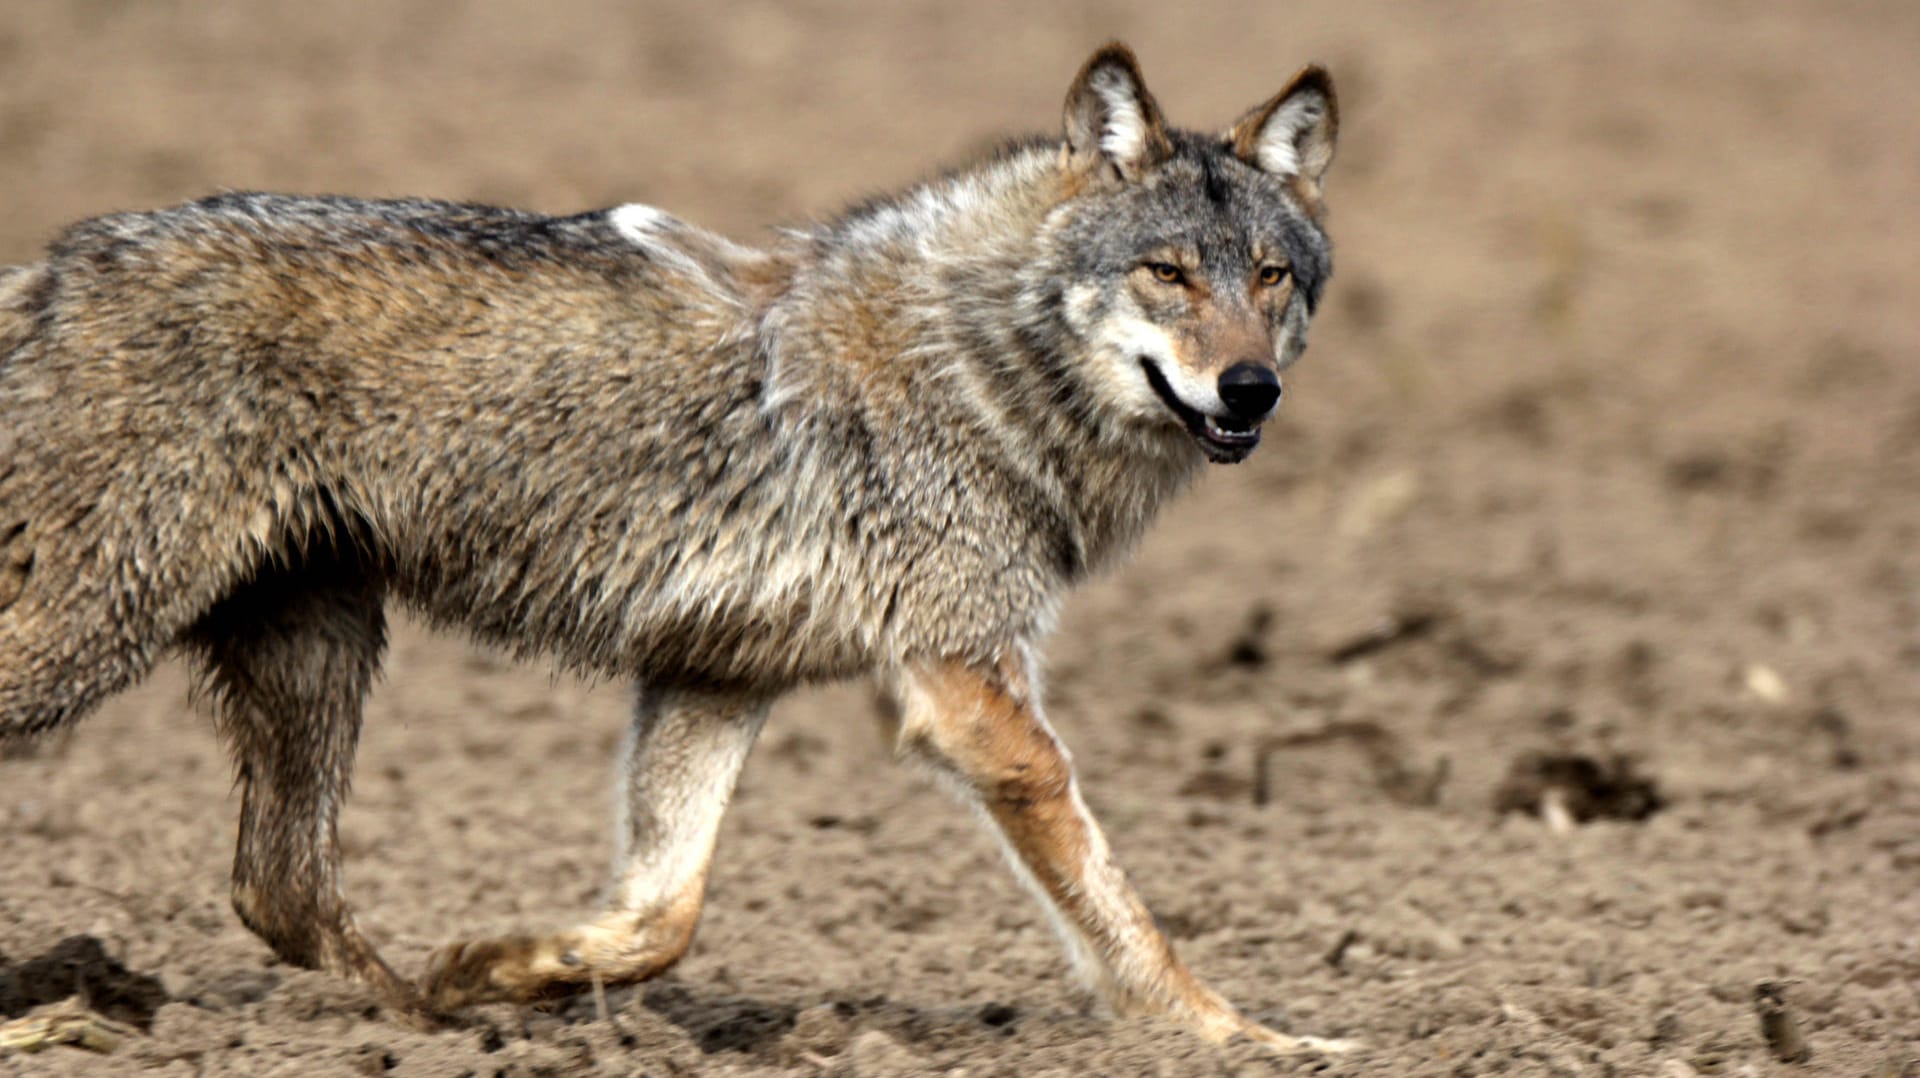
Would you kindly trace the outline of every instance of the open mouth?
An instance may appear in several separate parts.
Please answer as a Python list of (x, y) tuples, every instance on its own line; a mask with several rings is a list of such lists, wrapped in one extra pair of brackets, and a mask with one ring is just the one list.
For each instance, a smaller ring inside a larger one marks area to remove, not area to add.
[(1177, 395), (1153, 361), (1143, 357), (1140, 361), (1150, 385), (1158, 396), (1179, 419), (1198, 443), (1209, 460), (1218, 463), (1236, 463), (1246, 459), (1260, 442), (1261, 434), (1257, 422), (1245, 422), (1230, 418), (1217, 418), (1190, 407)]

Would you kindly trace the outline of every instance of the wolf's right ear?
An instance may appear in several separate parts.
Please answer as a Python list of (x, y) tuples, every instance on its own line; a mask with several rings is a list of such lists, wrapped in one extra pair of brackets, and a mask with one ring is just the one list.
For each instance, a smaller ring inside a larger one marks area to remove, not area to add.
[(1123, 181), (1134, 181), (1171, 156), (1172, 149), (1158, 105), (1146, 88), (1136, 58), (1126, 46), (1115, 41), (1098, 50), (1085, 64), (1068, 92), (1065, 109), (1065, 130), (1068, 152), (1076, 163), (1093, 166)]
[(1330, 75), (1321, 66), (1313, 65), (1301, 70), (1279, 94), (1246, 115), (1225, 136), (1234, 153), (1248, 164), (1299, 185), (1310, 206), (1318, 203), (1323, 176), (1332, 159), (1338, 127), (1338, 107)]

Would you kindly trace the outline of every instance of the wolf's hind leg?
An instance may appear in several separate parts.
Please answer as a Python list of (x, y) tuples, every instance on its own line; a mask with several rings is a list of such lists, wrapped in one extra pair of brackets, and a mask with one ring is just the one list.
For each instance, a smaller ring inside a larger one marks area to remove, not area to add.
[(612, 898), (609, 911), (587, 924), (546, 936), (522, 936), (475, 940), (451, 945), (435, 955), (424, 981), (425, 996), (434, 1007), (450, 1008), (490, 1001), (530, 1001), (568, 995), (599, 984), (608, 987), (631, 984), (659, 975), (678, 961), (690, 947), (701, 909), (707, 872), (722, 818), (740, 770), (766, 718), (768, 702), (754, 696), (642, 690), (626, 741), (622, 776), (616, 796), (620, 807)]
[(243, 921), (283, 959), (298, 966), (329, 970), (368, 982), (394, 1006), (410, 1009), (416, 998), (410, 985), (391, 970), (359, 932), (341, 889), (337, 817), (348, 786), (364, 706), (385, 646), (383, 590), (376, 574), (350, 557), (321, 553), (289, 568), (266, 569), (217, 605), (187, 636), (204, 663), (202, 688), (215, 701), (218, 726), (235, 760), (243, 801), (232, 883), (232, 903)]
[(907, 671), (900, 683), (904, 704), (899, 748), (954, 779), (994, 825), (1018, 876), (1042, 899), (1081, 973), (1119, 1013), (1156, 1013), (1182, 1023), (1212, 1041), (1242, 1035), (1284, 1052), (1332, 1051), (1350, 1047), (1344, 1043), (1282, 1034), (1251, 1023), (1186, 969), (1113, 858), (1106, 839), (1081, 798), (1068, 755), (1041, 714), (1027, 657), (1016, 653), (991, 666), (960, 663), (929, 665)]

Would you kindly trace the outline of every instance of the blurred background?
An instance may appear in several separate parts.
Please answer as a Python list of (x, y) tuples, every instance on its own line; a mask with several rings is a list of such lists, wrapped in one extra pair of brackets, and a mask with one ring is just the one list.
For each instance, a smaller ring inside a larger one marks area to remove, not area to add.
[[(1107, 38), (1129, 41), (1174, 123), (1220, 128), (1313, 59), (1333, 69), (1344, 119), (1329, 191), (1338, 272), (1270, 440), (1247, 466), (1218, 469), (1166, 515), (1133, 564), (1073, 602), (1051, 652), (1052, 712), (1117, 849), (1191, 963), (1230, 997), (1280, 1025), (1370, 1043), (1336, 1073), (1686, 1073), (1768, 1067), (1790, 1052), (1763, 1036), (1754, 985), (1778, 980), (1818, 1070), (1896, 1075), (1920, 1054), (1920, 408), (1920, 7), (1907, 0), (1289, 4), (426, 3), (261, 5), (79, 0), (0, 8), (0, 264), (28, 261), (72, 219), (240, 188), (476, 199), (560, 213), (644, 200), (745, 240), (912, 181), (1009, 133), (1052, 129), (1076, 66)], [(122, 1059), (331, 1074), (352, 1063), (426, 1074), (488, 1066), (556, 1074), (666, 1060), (681, 1073), (1229, 1073), (1259, 1065), (1251, 1049), (1202, 1047), (1150, 1022), (1111, 1027), (1084, 1016), (1043, 920), (960, 810), (888, 760), (858, 688), (810, 693), (778, 709), (727, 826), (702, 939), (675, 976), (611, 1000), (615, 1013), (486, 1011), (480, 1032), (421, 1034), (372, 1018), (357, 988), (274, 965), (226, 909), (225, 866), (237, 804), (212, 734), (171, 666), (58, 745), (0, 761), (0, 985), (0, 1018), (20, 1012), (23, 963), (78, 932), (166, 994)], [(625, 690), (573, 683), (404, 626), (372, 713), (347, 835), (350, 885), (372, 935), (407, 970), (452, 934), (559, 924), (592, 908), (607, 856), (607, 782)]]

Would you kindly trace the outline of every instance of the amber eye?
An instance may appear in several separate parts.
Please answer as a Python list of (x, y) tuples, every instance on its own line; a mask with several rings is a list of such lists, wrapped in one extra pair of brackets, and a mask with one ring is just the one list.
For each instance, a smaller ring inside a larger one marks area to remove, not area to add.
[(1282, 283), (1288, 275), (1288, 268), (1277, 265), (1267, 265), (1260, 268), (1258, 278), (1259, 284), (1264, 287), (1275, 287)]
[(1185, 275), (1179, 267), (1169, 263), (1159, 262), (1146, 264), (1156, 280), (1162, 283), (1171, 284), (1182, 284), (1185, 280)]

